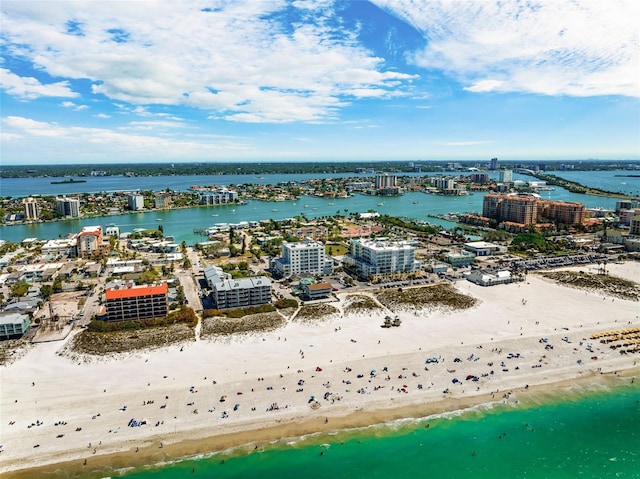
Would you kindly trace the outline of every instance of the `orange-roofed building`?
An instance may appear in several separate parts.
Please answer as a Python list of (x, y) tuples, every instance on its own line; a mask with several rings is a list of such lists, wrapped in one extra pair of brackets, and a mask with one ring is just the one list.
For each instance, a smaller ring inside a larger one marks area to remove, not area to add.
[(122, 286), (111, 288), (107, 288), (105, 292), (107, 319), (109, 321), (124, 321), (157, 318), (166, 316), (168, 312), (168, 288), (166, 282), (159, 285), (152, 285), (134, 286), (129, 284)]

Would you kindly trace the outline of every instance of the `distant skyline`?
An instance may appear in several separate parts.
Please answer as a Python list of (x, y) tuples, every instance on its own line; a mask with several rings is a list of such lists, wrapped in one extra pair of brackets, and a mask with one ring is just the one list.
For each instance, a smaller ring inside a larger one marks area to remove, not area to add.
[(506, 160), (640, 159), (640, 3), (635, 0), (545, 1), (390, 0), (354, 1), (309, 0), (105, 1), (56, 1), (4, 0), (0, 7), (1, 165), (27, 164), (300, 161), (488, 161), (491, 156)]

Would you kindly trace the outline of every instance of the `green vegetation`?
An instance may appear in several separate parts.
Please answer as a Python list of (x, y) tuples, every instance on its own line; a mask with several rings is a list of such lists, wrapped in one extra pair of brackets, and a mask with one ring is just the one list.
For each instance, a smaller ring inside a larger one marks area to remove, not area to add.
[(92, 320), (89, 325), (87, 330), (91, 332), (109, 332), (131, 330), (137, 330), (171, 325), (181, 323), (186, 324), (192, 327), (196, 324), (198, 319), (193, 309), (183, 304), (179, 310), (171, 312), (165, 317), (126, 321), (110, 321)]
[[(115, 353), (147, 350), (195, 340), (194, 327), (184, 323), (179, 323), (166, 326), (161, 326), (145, 329), (127, 330), (108, 332), (98, 332), (86, 330), (72, 338), (70, 343), (65, 349), (63, 354), (77, 360), (82, 358), (82, 355), (91, 355), (100, 356)], [(81, 357), (77, 358), (78, 353)]]
[(272, 312), (276, 310), (275, 306), (271, 304), (264, 304), (264, 305), (241, 308), (224, 311), (227, 318), (240, 318), (245, 316), (254, 314)]
[(278, 299), (274, 304), (278, 309), (297, 308), (298, 308), (298, 301), (292, 298), (281, 298), (283, 299)]
[(10, 296), (15, 297), (21, 297), (25, 295), (28, 291), (29, 289), (29, 285), (27, 282), (23, 281), (18, 281), (11, 286), (10, 291)]
[(552, 271), (548, 272), (540, 272), (534, 273), (564, 285), (580, 289), (595, 290), (604, 295), (608, 295), (634, 301), (640, 301), (640, 284), (635, 282), (614, 276), (610, 276), (605, 274), (596, 274), (579, 271)]
[(561, 178), (555, 175), (543, 173), (536, 173), (532, 175), (541, 180), (546, 181), (548, 185), (553, 185), (562, 187), (573, 193), (582, 194), (586, 194), (596, 196), (608, 196), (620, 198), (632, 198), (634, 197), (620, 192), (613, 192), (596, 188), (585, 186), (579, 183)]
[(503, 230), (497, 230), (497, 229), (493, 231), (487, 232), (483, 235), (483, 240), (489, 242), (506, 242), (512, 239), (512, 234), (509, 233)]
[(327, 243), (325, 246), (325, 251), (327, 255), (334, 256), (341, 256), (349, 252), (349, 248), (343, 244), (335, 243)]
[(140, 285), (147, 284), (151, 284), (157, 281), (160, 277), (160, 273), (156, 269), (149, 267), (141, 273), (135, 280), (136, 284)]
[(393, 227), (400, 228), (411, 231), (419, 233), (430, 234), (434, 234), (440, 231), (442, 227), (430, 225), (422, 225), (412, 221), (403, 219), (396, 217), (385, 215), (381, 215), (377, 222), (388, 227)]
[(153, 238), (162, 239), (164, 236), (163, 231), (156, 229), (147, 229), (147, 230), (136, 232), (130, 233), (132, 234), (128, 237), (132, 240), (140, 239), (145, 238)]
[(423, 287), (392, 290), (386, 290), (376, 294), (376, 299), (386, 307), (393, 311), (396, 309), (418, 309), (431, 308), (453, 310), (467, 309), (475, 305), (478, 301), (474, 298), (460, 293), (449, 284), (441, 283)]
[(213, 336), (228, 335), (240, 333), (251, 333), (265, 331), (270, 331), (284, 326), (286, 320), (278, 313), (274, 311), (250, 314), (241, 318), (233, 318), (211, 317), (203, 319), (202, 329), (201, 333), (202, 337)]
[(537, 233), (520, 233), (514, 237), (509, 248), (510, 252), (522, 254), (533, 255), (538, 253), (549, 254), (566, 254), (573, 251), (573, 247), (565, 240), (550, 241), (549, 239)]
[(318, 303), (316, 304), (308, 304), (301, 307), (295, 317), (295, 321), (307, 323), (308, 322), (318, 322), (318, 321), (331, 319), (331, 317), (336, 315), (340, 312), (335, 306), (325, 303)]

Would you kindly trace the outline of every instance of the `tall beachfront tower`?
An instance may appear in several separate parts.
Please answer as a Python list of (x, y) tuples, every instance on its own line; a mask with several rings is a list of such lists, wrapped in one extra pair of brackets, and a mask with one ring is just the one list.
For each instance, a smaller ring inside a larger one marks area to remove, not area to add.
[(144, 199), (143, 195), (137, 193), (135, 194), (129, 194), (127, 197), (128, 208), (131, 210), (140, 210), (144, 209)]
[(62, 216), (75, 218), (80, 216), (80, 202), (79, 198), (58, 197), (56, 200), (56, 212)]
[(326, 257), (324, 243), (308, 238), (301, 242), (282, 242), (282, 256), (273, 261), (273, 265), (277, 272), (284, 277), (289, 277), (297, 275), (319, 275), (330, 274), (332, 270), (333, 261)]
[(421, 262), (415, 259), (415, 247), (407, 241), (401, 240), (391, 240), (387, 238), (378, 238), (370, 240), (366, 239), (353, 240), (351, 244), (351, 250), (346, 261), (354, 266), (358, 275), (362, 277), (391, 274), (397, 272), (412, 272), (421, 269)]
[(392, 188), (396, 186), (396, 175), (384, 173), (385, 174), (377, 174), (375, 180), (375, 188), (377, 189)]
[(168, 312), (168, 289), (167, 284), (135, 286), (131, 283), (127, 283), (107, 288), (105, 292), (105, 298), (107, 317), (107, 321), (120, 321), (135, 320), (164, 317)]
[(24, 210), (25, 214), (25, 220), (35, 220), (39, 219), (39, 214), (40, 210), (38, 205), (36, 199), (32, 197), (28, 197), (23, 199)]
[(492, 170), (497, 170), (498, 168), (498, 158), (492, 158), (490, 161), (490, 165), (489, 169)]
[(508, 169), (504, 169), (506, 170), (501, 170), (499, 174), (500, 182), (505, 183), (509, 183), (513, 182), (513, 171)]

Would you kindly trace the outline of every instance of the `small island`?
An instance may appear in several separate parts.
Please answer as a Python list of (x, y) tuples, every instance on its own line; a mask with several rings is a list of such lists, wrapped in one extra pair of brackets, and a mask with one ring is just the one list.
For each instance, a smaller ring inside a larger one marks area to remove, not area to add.
[(70, 178), (68, 179), (67, 179), (59, 181), (52, 181), (49, 183), (54, 184), (69, 184), (82, 183), (86, 183), (86, 180), (76, 179)]

